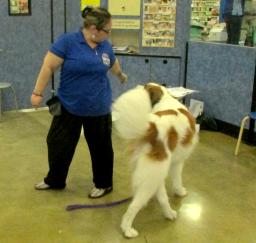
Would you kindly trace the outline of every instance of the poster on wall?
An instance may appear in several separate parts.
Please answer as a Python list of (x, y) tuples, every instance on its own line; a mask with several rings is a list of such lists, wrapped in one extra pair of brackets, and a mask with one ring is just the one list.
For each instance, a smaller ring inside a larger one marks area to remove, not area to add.
[(143, 24), (142, 47), (175, 47), (175, 37), (176, 15), (176, 0), (143, 0)]
[(31, 0), (8, 0), (8, 3), (9, 15), (14, 16), (27, 15), (31, 15)]
[(100, 5), (100, 0), (81, 0), (81, 11), (87, 6), (99, 7)]

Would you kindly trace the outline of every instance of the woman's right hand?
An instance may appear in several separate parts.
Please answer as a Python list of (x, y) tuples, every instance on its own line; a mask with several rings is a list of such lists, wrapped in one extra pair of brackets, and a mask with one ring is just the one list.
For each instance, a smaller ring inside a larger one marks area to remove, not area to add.
[(31, 103), (34, 108), (37, 109), (40, 105), (42, 101), (43, 97), (32, 93), (31, 98)]

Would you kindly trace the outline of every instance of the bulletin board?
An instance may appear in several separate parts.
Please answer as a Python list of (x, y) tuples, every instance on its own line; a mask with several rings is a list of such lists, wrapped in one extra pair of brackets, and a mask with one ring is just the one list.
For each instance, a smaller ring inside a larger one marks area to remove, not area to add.
[(176, 0), (143, 0), (143, 24), (142, 47), (175, 47), (175, 38), (176, 16)]
[(108, 8), (109, 12), (113, 15), (126, 16), (140, 16), (140, 0), (109, 0), (108, 3)]

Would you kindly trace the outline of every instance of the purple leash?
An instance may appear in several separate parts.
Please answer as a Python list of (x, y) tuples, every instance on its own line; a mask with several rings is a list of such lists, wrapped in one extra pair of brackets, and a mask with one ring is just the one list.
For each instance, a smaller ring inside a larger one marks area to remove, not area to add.
[(79, 209), (83, 209), (100, 208), (106, 208), (116, 206), (129, 201), (133, 198), (131, 197), (127, 198), (121, 200), (108, 203), (98, 204), (78, 204), (68, 205), (66, 208), (67, 211), (71, 211)]

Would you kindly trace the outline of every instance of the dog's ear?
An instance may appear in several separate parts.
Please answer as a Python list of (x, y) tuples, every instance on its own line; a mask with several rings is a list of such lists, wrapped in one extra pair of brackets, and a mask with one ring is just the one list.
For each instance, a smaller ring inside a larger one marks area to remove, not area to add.
[(146, 84), (144, 87), (145, 89), (149, 94), (150, 99), (151, 101), (152, 107), (157, 103), (158, 103), (163, 95), (163, 92), (160, 86), (150, 84)]

